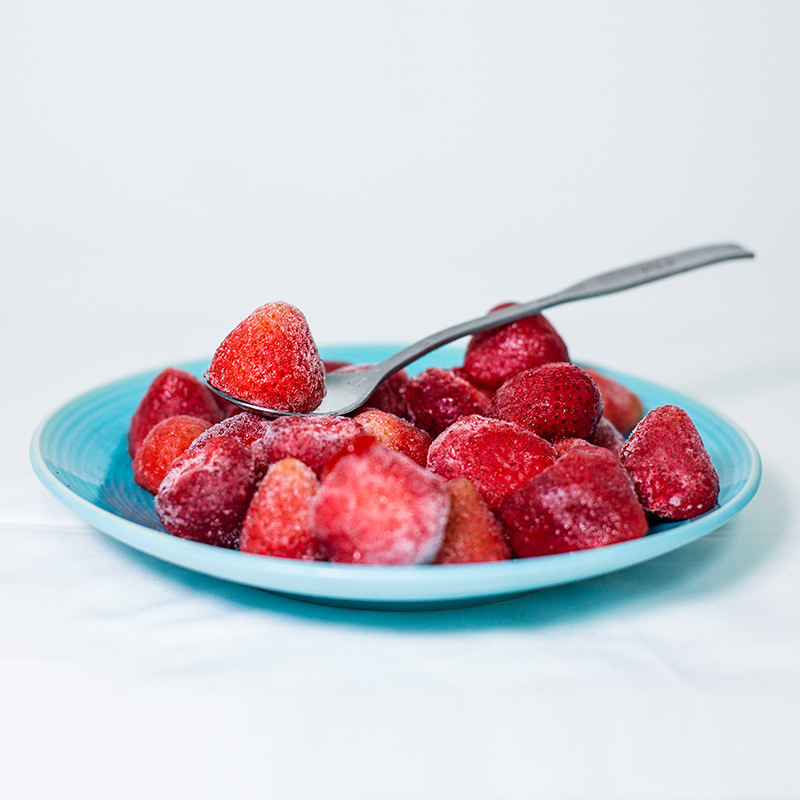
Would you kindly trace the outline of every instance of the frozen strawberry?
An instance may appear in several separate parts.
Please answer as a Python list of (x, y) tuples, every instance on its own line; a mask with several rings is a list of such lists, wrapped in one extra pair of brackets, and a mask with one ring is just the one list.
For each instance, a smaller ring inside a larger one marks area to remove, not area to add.
[(152, 427), (139, 447), (133, 460), (133, 472), (135, 482), (150, 493), (155, 494), (172, 462), (188, 448), (194, 440), (210, 427), (211, 423), (206, 420), (186, 415), (178, 415), (162, 420)]
[(633, 480), (640, 500), (646, 510), (663, 518), (678, 520), (693, 518), (710, 510), (716, 505), (719, 491), (719, 477), (700, 435), (686, 411), (674, 405), (666, 405), (651, 410), (637, 426), (624, 445), (620, 458)]
[(252, 453), (248, 447), (232, 437), (218, 437), (208, 441), (205, 446), (195, 451), (187, 450), (174, 461), (159, 488), (155, 502), (155, 508), (166, 530), (175, 536), (221, 547), (238, 549), (240, 528), (255, 487), (255, 467)]
[(428, 453), (428, 468), (446, 478), (465, 477), (473, 483), (491, 508), (498, 507), (506, 495), (529, 482), (536, 475), (556, 460), (557, 454), (552, 445), (528, 429), (506, 421), (471, 415), (458, 420), (439, 436), (432, 444)]
[(319, 486), (319, 482), (311, 469), (296, 459), (286, 458), (272, 465), (258, 485), (250, 503), (242, 525), (239, 550), (255, 554), (303, 560), (324, 560), (324, 555), (310, 527), (310, 512), (311, 504)]
[[(407, 407), (405, 397), (405, 393), (409, 380), (406, 370), (400, 370), (381, 381), (359, 411), (367, 407), (379, 409), (403, 418), (407, 417)], [(364, 364), (354, 365), (350, 364), (339, 367), (330, 371), (334, 373), (347, 373), (356, 372), (366, 369), (371, 365)]]
[(425, 432), (415, 426), (411, 422), (389, 413), (377, 409), (367, 408), (353, 418), (359, 424), (380, 443), (390, 448), (401, 452), (423, 467), (427, 466), (427, 455), (431, 442), (431, 437)]
[(585, 370), (595, 382), (601, 394), (603, 402), (603, 413), (625, 438), (641, 419), (644, 413), (643, 403), (636, 393), (608, 376), (591, 368), (585, 368)]
[(203, 445), (208, 439), (220, 436), (229, 436), (235, 438), (244, 444), (250, 446), (257, 440), (263, 437), (271, 424), (272, 420), (257, 414), (245, 411), (240, 412), (223, 420), (210, 428), (193, 443), (195, 447)]
[[(549, 362), (565, 362), (570, 360), (565, 343), (549, 321), (543, 315), (539, 314), (502, 326), (477, 333), (470, 338), (465, 355), (464, 368), (476, 381), (495, 388), (522, 371), (535, 368)], [(492, 311), (515, 305), (514, 303), (505, 303), (494, 307)]]
[(230, 332), (214, 353), (208, 372), (208, 379), (213, 386), (238, 399), (276, 410), (307, 414), (320, 404), (325, 394), (324, 366), (304, 315), (296, 307), (284, 302), (272, 302), (258, 308)]
[(339, 360), (323, 360), (323, 365), (326, 373), (332, 372), (340, 368), (351, 365), (351, 362)]
[(258, 463), (269, 465), (287, 457), (295, 458), (310, 467), (316, 475), (320, 476), (327, 461), (359, 436), (365, 433), (363, 427), (357, 422), (350, 418), (327, 415), (297, 417), (287, 416), (274, 419), (266, 431), (264, 436), (253, 444), (253, 453)]
[(620, 453), (625, 441), (624, 437), (612, 422), (604, 415), (599, 421), (595, 429), (588, 439), (589, 442), (595, 445), (606, 448), (619, 457)]
[(311, 520), (312, 530), (331, 560), (344, 563), (391, 565), (427, 563), (433, 559), (441, 546), (449, 511), (449, 498), (442, 478), (420, 467), (401, 453), (376, 444), (359, 453), (341, 457), (324, 479), (312, 505)]
[(499, 388), (487, 412), (489, 416), (519, 424), (532, 430), (539, 435), (551, 441), (569, 437), (587, 438), (592, 434), (603, 412), (602, 400), (598, 387), (585, 371), (571, 363), (559, 362), (544, 365), (535, 369), (525, 371), (510, 379)]
[(469, 374), (463, 366), (457, 366), (450, 369), (456, 376), (465, 380), (485, 395), (491, 400), (495, 393), (497, 387), (492, 387), (482, 383)]
[(413, 423), (434, 438), (461, 417), (474, 414), (485, 414), (491, 398), (471, 383), (457, 376), (452, 370), (433, 367), (424, 371), (410, 380), (405, 393), (410, 418)]
[(574, 447), (589, 444), (588, 440), (574, 437), (569, 437), (556, 440), (553, 445), (559, 457), (567, 452)]
[(154, 379), (139, 404), (132, 417), (128, 435), (128, 444), (129, 454), (133, 457), (150, 429), (157, 423), (171, 416), (186, 415), (204, 419), (214, 424), (224, 417), (213, 393), (195, 377), (186, 371), (174, 368), (166, 368)]
[(451, 508), (442, 545), (434, 561), (437, 564), (477, 563), (507, 560), (511, 557), (510, 548), (500, 523), (489, 509), (475, 486), (465, 478), (456, 478), (447, 482), (446, 487), (450, 498)]
[[(251, 449), (254, 442), (263, 437), (272, 423), (272, 420), (257, 414), (240, 410), (239, 413), (225, 419), (213, 426), (203, 433), (190, 445), (190, 449), (194, 451), (205, 446), (210, 439), (225, 436), (234, 438)], [(268, 464), (256, 459), (256, 474), (258, 478), (262, 477), (267, 470)]]
[(599, 547), (641, 537), (647, 533), (648, 525), (645, 513), (638, 501), (631, 480), (615, 455), (606, 449), (587, 444), (573, 447), (528, 484), (507, 497), (497, 513), (517, 557), (531, 557)]

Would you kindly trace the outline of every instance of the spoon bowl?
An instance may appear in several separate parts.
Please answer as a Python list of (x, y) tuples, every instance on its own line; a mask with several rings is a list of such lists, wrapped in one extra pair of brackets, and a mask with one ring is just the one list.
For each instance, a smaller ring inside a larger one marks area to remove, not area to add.
[[(526, 303), (509, 306), (481, 317), (452, 326), (432, 334), (401, 350), (381, 362), (357, 371), (332, 372), (325, 375), (326, 394), (322, 402), (310, 415), (344, 415), (362, 406), (380, 383), (394, 373), (432, 351), (465, 336), (510, 323), (539, 313), (545, 309), (566, 303), (621, 291), (711, 264), (742, 258), (752, 258), (755, 254), (735, 244), (727, 243), (686, 250), (599, 274), (570, 286), (559, 292)], [(285, 411), (270, 409), (241, 400), (222, 391), (209, 382), (207, 372), (202, 376), (209, 388), (222, 398), (244, 410), (265, 416), (308, 416)]]

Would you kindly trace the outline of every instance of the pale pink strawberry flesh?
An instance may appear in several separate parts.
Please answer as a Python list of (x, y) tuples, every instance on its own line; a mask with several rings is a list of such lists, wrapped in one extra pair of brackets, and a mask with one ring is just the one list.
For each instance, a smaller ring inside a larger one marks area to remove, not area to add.
[(402, 565), (428, 563), (434, 558), (442, 542), (449, 511), (449, 501), (443, 479), (423, 469), (406, 457), (376, 443), (361, 453), (342, 457), (324, 479), (314, 501), (311, 518), (312, 528), (329, 558), (334, 562), (376, 565)]

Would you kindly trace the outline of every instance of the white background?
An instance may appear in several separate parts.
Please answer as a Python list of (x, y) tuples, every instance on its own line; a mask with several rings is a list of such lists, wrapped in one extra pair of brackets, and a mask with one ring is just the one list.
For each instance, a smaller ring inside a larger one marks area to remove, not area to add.
[[(4, 1), (0, 9), (0, 227), (3, 442), (0, 501), (0, 795), (11, 798), (235, 798), (800, 797), (797, 717), (800, 623), (797, 439), (800, 170), (800, 5), (793, 2), (46, 3)], [(765, 460), (763, 488), (739, 518), (703, 541), (649, 565), (502, 604), (461, 611), (392, 614), (325, 609), (196, 576), (129, 551), (88, 527), (49, 497), (30, 471), (27, 449), (35, 424), (71, 397), (120, 376), (208, 355), (233, 325), (266, 300), (288, 300), (303, 309), (319, 343), (404, 342), (485, 311), (498, 301), (531, 299), (599, 271), (688, 247), (730, 239), (755, 250), (756, 261), (726, 263), (621, 295), (554, 309), (549, 315), (577, 360), (599, 363), (670, 385), (719, 410), (750, 433)]]

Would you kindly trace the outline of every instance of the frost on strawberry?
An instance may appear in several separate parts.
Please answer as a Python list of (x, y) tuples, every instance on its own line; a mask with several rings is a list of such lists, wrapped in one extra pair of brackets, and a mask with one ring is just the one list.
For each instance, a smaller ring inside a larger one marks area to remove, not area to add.
[(353, 418), (359, 424), (380, 443), (390, 448), (401, 452), (423, 467), (427, 466), (427, 454), (432, 440), (428, 434), (408, 421), (390, 413), (373, 408), (367, 408)]
[(242, 551), (260, 555), (313, 561), (324, 560), (324, 555), (310, 527), (310, 507), (320, 484), (310, 467), (293, 458), (286, 458), (272, 465), (258, 485), (249, 506), (242, 525), (240, 547)]
[(186, 451), (174, 461), (161, 484), (155, 499), (156, 510), (166, 530), (176, 536), (195, 541), (238, 550), (241, 525), (255, 487), (255, 464), (250, 448), (233, 438), (221, 436), (210, 440), (201, 449)]
[[(502, 326), (477, 333), (470, 338), (465, 355), (464, 368), (477, 382), (496, 388), (513, 376), (528, 369), (532, 369), (550, 362), (570, 361), (566, 344), (550, 322), (543, 315), (538, 314)], [(506, 303), (493, 307), (494, 311), (514, 305), (513, 303)]]
[(632, 482), (616, 456), (608, 450), (587, 443), (570, 449), (551, 466), (539, 474), (527, 485), (506, 497), (499, 509), (498, 516), (511, 543), (512, 549), (518, 557), (532, 557), (600, 547), (645, 536), (648, 529), (647, 518), (636, 496)]
[(316, 416), (285, 416), (274, 419), (261, 438), (253, 443), (253, 451), (257, 464), (268, 465), (288, 457), (294, 458), (309, 466), (319, 478), (326, 464), (332, 457), (352, 443), (360, 436), (365, 434), (364, 428), (356, 421), (350, 418), (331, 415), (318, 415)]
[(275, 410), (298, 413), (308, 413), (318, 407), (325, 395), (324, 366), (305, 317), (296, 307), (284, 302), (271, 302), (258, 308), (230, 332), (214, 353), (208, 371), (208, 379), (213, 386), (238, 399)]
[(325, 477), (312, 505), (311, 520), (312, 530), (330, 559), (335, 562), (377, 565), (399, 565), (428, 563), (434, 558), (442, 543), (450, 505), (443, 479), (424, 469), (402, 454), (376, 443), (361, 451), (340, 457)]
[(620, 458), (633, 480), (639, 497), (646, 510), (660, 517), (672, 520), (681, 520), (693, 518), (710, 510), (716, 505), (719, 492), (719, 477), (700, 435), (686, 411), (674, 405), (666, 405), (651, 410), (633, 431), (623, 447)]
[(513, 423), (475, 415), (460, 418), (432, 443), (428, 453), (428, 468), (447, 479), (465, 477), (473, 483), (491, 508), (498, 507), (506, 495), (526, 484), (536, 475), (556, 460), (557, 453), (551, 444), (531, 431)]
[(461, 417), (474, 414), (485, 414), (491, 400), (490, 396), (470, 382), (460, 377), (452, 370), (432, 366), (410, 380), (405, 393), (409, 416), (413, 423), (434, 438)]

